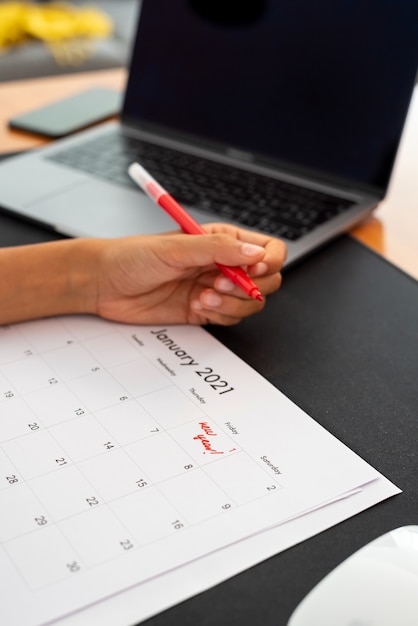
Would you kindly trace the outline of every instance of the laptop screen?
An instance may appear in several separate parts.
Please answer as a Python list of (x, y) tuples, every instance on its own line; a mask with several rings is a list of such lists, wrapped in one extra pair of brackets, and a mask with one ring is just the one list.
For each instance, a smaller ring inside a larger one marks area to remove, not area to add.
[(387, 187), (416, 75), (418, 62), (418, 2), (409, 0), (249, 0), (143, 0), (124, 108), (124, 119), (174, 136), (212, 142), (220, 148), (232, 147), (300, 170), (315, 171), (324, 177), (353, 181), (365, 187), (384, 191)]

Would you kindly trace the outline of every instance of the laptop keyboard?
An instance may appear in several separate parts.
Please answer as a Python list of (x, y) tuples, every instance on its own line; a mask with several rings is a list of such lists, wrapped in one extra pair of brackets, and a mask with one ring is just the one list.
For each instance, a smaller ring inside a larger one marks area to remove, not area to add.
[(118, 134), (110, 134), (74, 146), (49, 156), (49, 159), (119, 184), (136, 187), (127, 173), (128, 166), (136, 160), (142, 165), (182, 204), (214, 213), (220, 220), (225, 219), (293, 241), (308, 233), (314, 228), (352, 206), (352, 202), (320, 192), (222, 164), (200, 157)]

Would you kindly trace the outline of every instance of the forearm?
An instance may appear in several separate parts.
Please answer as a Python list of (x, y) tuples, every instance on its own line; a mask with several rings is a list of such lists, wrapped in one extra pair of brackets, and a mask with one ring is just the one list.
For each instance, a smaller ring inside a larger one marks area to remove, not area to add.
[(49, 243), (0, 249), (0, 324), (4, 324), (61, 314), (94, 312), (95, 307), (95, 270), (97, 262), (99, 242), (91, 240), (64, 240)]

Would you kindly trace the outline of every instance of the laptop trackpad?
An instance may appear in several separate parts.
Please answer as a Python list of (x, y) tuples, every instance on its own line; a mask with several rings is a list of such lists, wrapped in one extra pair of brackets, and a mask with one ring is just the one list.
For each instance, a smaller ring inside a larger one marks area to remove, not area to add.
[(25, 212), (37, 219), (48, 224), (59, 232), (72, 236), (113, 237), (140, 234), (148, 234), (176, 230), (178, 226), (161, 209), (139, 190), (114, 186), (101, 181), (87, 181), (72, 188), (33, 203)]

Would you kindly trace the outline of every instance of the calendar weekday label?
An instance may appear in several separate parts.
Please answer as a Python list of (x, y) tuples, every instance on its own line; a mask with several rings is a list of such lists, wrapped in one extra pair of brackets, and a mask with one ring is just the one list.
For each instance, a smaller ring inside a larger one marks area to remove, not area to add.
[(7, 626), (39, 626), (177, 567), (337, 499), (381, 475), (334, 438), (269, 383), (202, 329), (187, 326), (143, 327), (118, 324), (87, 316), (69, 316), (14, 325), (0, 329), (0, 566), (0, 613)]

